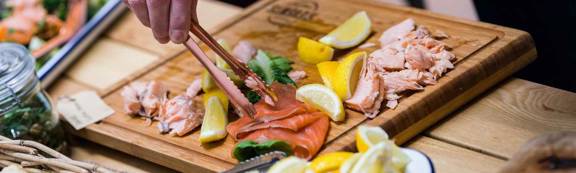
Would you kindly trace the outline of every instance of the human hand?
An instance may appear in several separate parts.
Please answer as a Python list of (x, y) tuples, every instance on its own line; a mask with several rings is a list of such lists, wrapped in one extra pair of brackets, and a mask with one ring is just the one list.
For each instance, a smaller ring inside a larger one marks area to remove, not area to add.
[(159, 42), (164, 44), (170, 41), (179, 44), (185, 42), (188, 38), (188, 34), (192, 20), (196, 20), (196, 11), (197, 0), (123, 0), (124, 2), (144, 25), (152, 29), (155, 39)]

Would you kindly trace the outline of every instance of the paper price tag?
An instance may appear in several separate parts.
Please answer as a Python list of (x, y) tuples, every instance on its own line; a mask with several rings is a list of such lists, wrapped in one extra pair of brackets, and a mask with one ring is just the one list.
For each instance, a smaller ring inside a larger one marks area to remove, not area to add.
[(69, 96), (64, 96), (59, 99), (57, 105), (58, 112), (77, 130), (79, 130), (89, 125), (97, 122), (113, 114), (114, 110), (107, 105), (94, 91), (85, 91)]

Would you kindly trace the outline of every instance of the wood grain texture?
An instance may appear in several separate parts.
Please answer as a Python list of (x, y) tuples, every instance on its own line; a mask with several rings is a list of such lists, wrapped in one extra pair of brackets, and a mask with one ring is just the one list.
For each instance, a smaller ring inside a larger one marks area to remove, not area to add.
[(108, 148), (101, 145), (96, 144), (92, 142), (77, 138), (73, 138), (74, 142), (71, 146), (70, 156), (72, 159), (91, 163), (95, 163), (99, 165), (121, 171), (133, 173), (148, 173), (146, 172), (155, 173), (177, 173), (174, 170), (164, 167), (158, 165), (144, 160), (135, 158), (127, 154), (116, 151), (111, 148)]
[(65, 72), (65, 75), (76, 81), (94, 88), (100, 93), (104, 93), (116, 84), (126, 80), (132, 75), (136, 74), (144, 69), (151, 68), (159, 59), (158, 55), (145, 52), (135, 48), (110, 39), (103, 38), (95, 42), (95, 43), (75, 64), (75, 65)]
[(418, 137), (408, 144), (407, 147), (416, 149), (425, 153), (432, 159), (436, 172), (443, 173), (492, 173), (496, 172), (505, 165), (505, 161), (470, 150), (430, 138), (426, 137)]
[(473, 102), (455, 116), (443, 123), (429, 132), (430, 136), (436, 138), (452, 142), (457, 144), (504, 158), (509, 158), (520, 146), (533, 137), (546, 133), (557, 131), (576, 131), (576, 93), (561, 90), (519, 79), (515, 79), (502, 83), (497, 89), (490, 92), (480, 99)]
[[(221, 32), (216, 33), (215, 37), (224, 38), (233, 45), (240, 40), (248, 40), (257, 47), (275, 54), (291, 57), (295, 62), (295, 69), (306, 71), (310, 77), (299, 84), (321, 82), (315, 66), (302, 63), (297, 57), (295, 45), (298, 37), (319, 38), (358, 11), (365, 10), (370, 15), (373, 22), (373, 33), (367, 42), (375, 42), (381, 32), (392, 25), (410, 17), (415, 19), (417, 23), (427, 26), (433, 31), (442, 30), (451, 36), (447, 41), (459, 60), (455, 69), (439, 80), (438, 84), (403, 99), (396, 110), (386, 110), (377, 118), (369, 120), (357, 112), (347, 110), (348, 120), (343, 124), (332, 124), (328, 141), (324, 152), (344, 149), (352, 150), (354, 128), (361, 122), (382, 126), (392, 135), (406, 133), (404, 141), (426, 128), (475, 96), (529, 62), (535, 57), (533, 44), (529, 36), (524, 32), (488, 24), (465, 21), (414, 9), (364, 2), (352, 3), (342, 0), (325, 0), (305, 1), (285, 0), (271, 1), (261, 1), (243, 14), (242, 20), (226, 25)], [(121, 113), (122, 100), (118, 89), (110, 94), (106, 94), (105, 101), (118, 112), (100, 124), (91, 126), (77, 134), (93, 141), (116, 148), (145, 159), (182, 171), (192, 167), (200, 167), (212, 171), (221, 171), (231, 167), (236, 162), (229, 156), (234, 143), (230, 139), (208, 146), (201, 146), (197, 140), (198, 132), (182, 138), (159, 135), (155, 126), (147, 127), (142, 119), (135, 119)], [(147, 73), (135, 80), (162, 80), (176, 94), (183, 92), (189, 83), (200, 74), (201, 68), (198, 62), (188, 53), (183, 53), (160, 64), (160, 66), (149, 69)], [(294, 14), (294, 8), (298, 10), (308, 10), (312, 17), (302, 14)], [(338, 57), (360, 49), (338, 51)], [(411, 128), (416, 123), (417, 128)]]

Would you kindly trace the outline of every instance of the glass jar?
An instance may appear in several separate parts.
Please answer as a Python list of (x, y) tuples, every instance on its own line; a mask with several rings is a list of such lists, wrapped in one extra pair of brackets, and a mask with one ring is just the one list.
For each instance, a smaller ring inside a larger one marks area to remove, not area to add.
[(35, 59), (31, 56), (26, 48), (20, 45), (9, 43), (0, 43), (0, 135), (13, 139), (24, 139), (37, 141), (47, 146), (62, 152), (66, 150), (67, 143), (65, 140), (65, 133), (60, 124), (58, 113), (53, 108), (50, 99), (42, 88), (35, 72)]

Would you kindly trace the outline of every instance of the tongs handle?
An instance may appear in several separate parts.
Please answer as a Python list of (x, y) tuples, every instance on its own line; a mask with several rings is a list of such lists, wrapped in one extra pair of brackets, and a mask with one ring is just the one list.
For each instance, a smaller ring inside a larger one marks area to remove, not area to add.
[(190, 36), (184, 44), (208, 71), (215, 81), (216, 83), (228, 96), (233, 105), (240, 111), (240, 114), (245, 115), (252, 117), (256, 114), (256, 112), (253, 106), (241, 92), (238, 88), (227, 76), (223, 71), (219, 70), (216, 66), (191, 37)]

